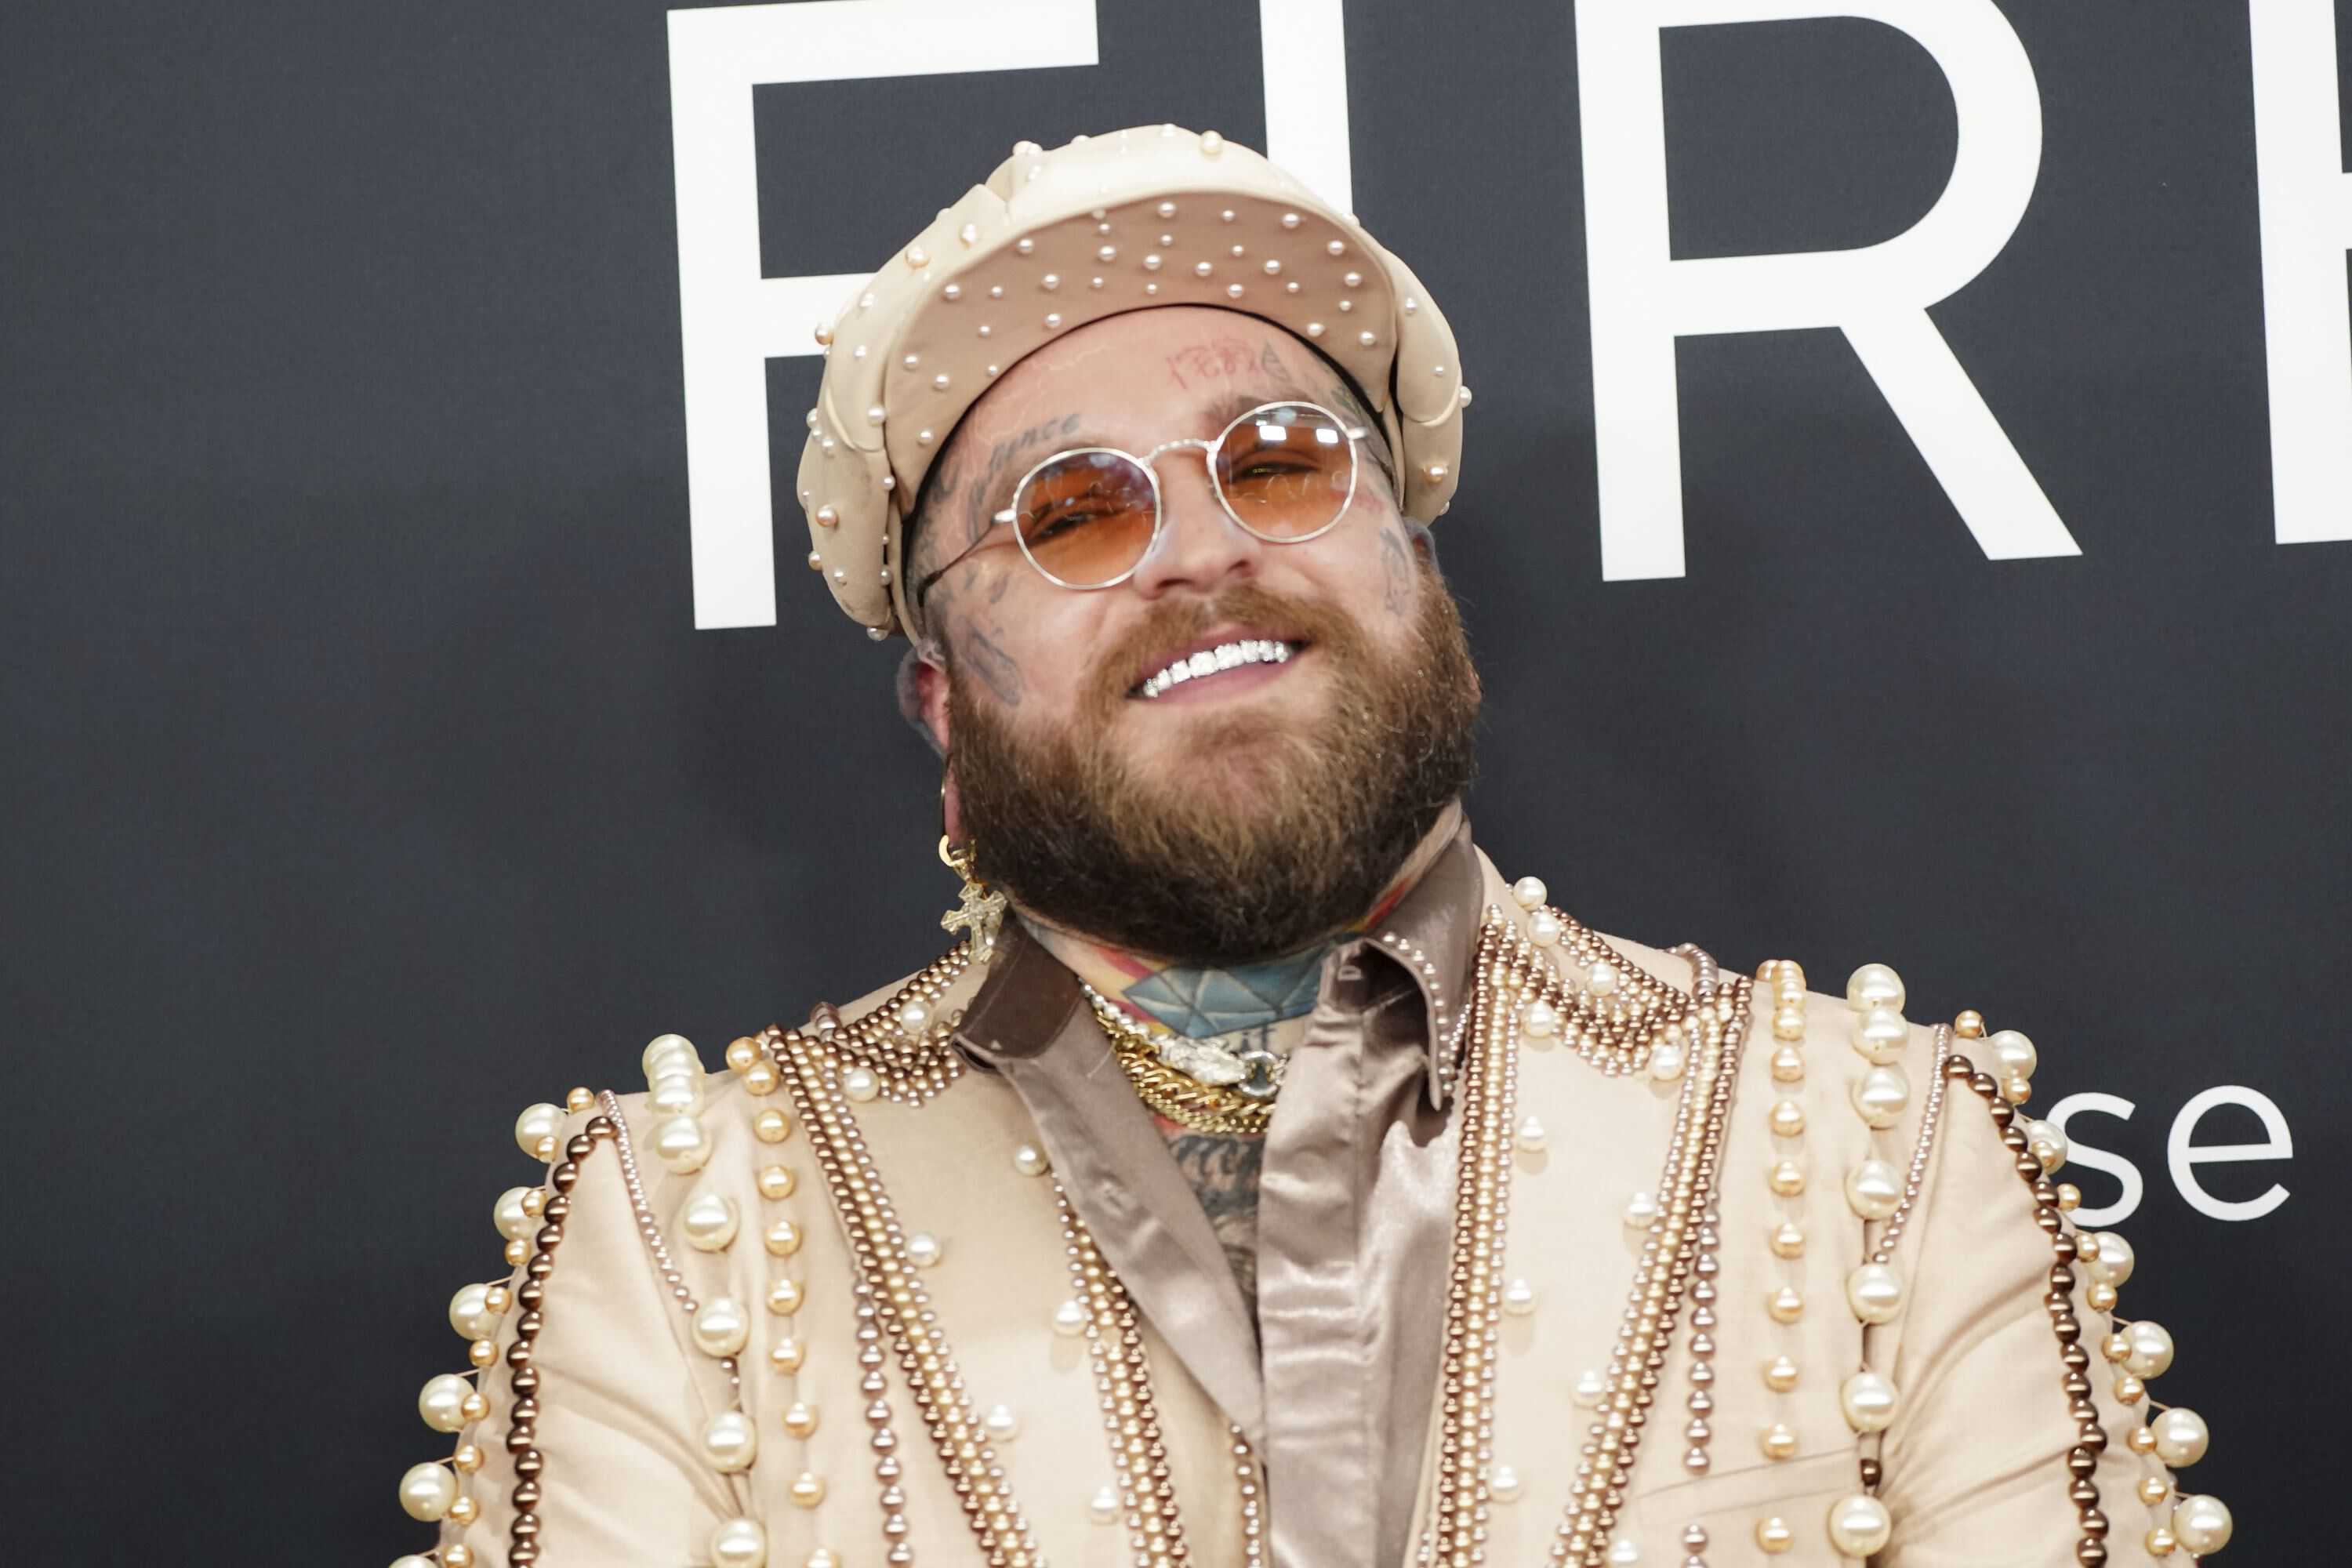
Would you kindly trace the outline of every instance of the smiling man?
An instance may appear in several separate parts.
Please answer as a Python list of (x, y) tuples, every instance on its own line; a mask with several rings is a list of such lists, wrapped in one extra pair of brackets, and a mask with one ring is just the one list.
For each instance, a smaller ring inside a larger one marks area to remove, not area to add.
[(646, 1091), (530, 1107), (515, 1131), (547, 1175), (499, 1201), (509, 1272), (452, 1300), (471, 1367), (428, 1382), (419, 1409), (457, 1447), (402, 1481), (444, 1564), (1244, 1563), (1310, 1568), (1514, 1563), (2104, 1564), (2216, 1551), (2231, 1531), (2227, 1509), (2172, 1486), (2208, 1442), (2200, 1418), (2149, 1396), (2173, 1350), (2158, 1324), (2111, 1317), (2134, 1257), (2120, 1237), (2075, 1231), (2062, 1136), (2025, 1113), (2036, 1049), (1972, 1014), (1914, 1024), (1895, 973), (1874, 963), (1824, 997), (1784, 958), (1733, 973), (1690, 942), (1663, 949), (1598, 932), (1486, 859), (1463, 814), (1480, 687), (1430, 531), (1454, 493), (1466, 405), (1453, 335), (1420, 282), (1354, 222), (1244, 148), (1157, 126), (1015, 154), (925, 230), (819, 331), (829, 358), (799, 478), (817, 572), (875, 637), (907, 635), (899, 704), (942, 756), (942, 856), (962, 879), (950, 950), (903, 982), (732, 1041), (720, 1074), (676, 1035), (645, 1047)]

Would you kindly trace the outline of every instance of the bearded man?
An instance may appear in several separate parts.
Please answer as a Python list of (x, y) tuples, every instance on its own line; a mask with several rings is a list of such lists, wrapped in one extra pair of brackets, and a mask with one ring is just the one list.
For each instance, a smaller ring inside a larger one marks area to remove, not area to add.
[(472, 1367), (429, 1382), (420, 1409), (457, 1447), (402, 1481), (442, 1564), (1253, 1563), (1297, 1568), (1538, 1563), (2133, 1564), (2219, 1549), (2229, 1512), (2171, 1481), (2207, 1445), (2203, 1422), (2149, 1395), (2173, 1351), (2160, 1326), (2111, 1316), (2133, 1258), (2122, 1238), (2075, 1230), (2062, 1136), (2025, 1114), (2034, 1047), (1974, 1015), (1916, 1025), (1894, 971), (1871, 963), (1825, 997), (1785, 958), (1734, 974), (1691, 943), (1664, 950), (1595, 931), (1486, 861), (1463, 816), (1480, 687), (1429, 531), (1454, 494), (1468, 395), (1444, 318), (1405, 265), (1281, 171), (1219, 137), (1153, 126), (1014, 154), (877, 273), (819, 337), (830, 349), (799, 479), (819, 573), (873, 636), (908, 635), (900, 703), (944, 757), (942, 855), (965, 881), (947, 954), (859, 1002), (735, 1039), (719, 1073), (676, 1035), (645, 1048), (646, 1089), (529, 1108), (516, 1135), (550, 1170), (498, 1204), (509, 1271), (452, 1301)]

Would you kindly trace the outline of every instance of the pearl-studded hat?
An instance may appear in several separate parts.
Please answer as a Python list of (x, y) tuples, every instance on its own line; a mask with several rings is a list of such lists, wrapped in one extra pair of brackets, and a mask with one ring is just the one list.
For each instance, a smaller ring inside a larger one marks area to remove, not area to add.
[(1316, 344), (1361, 387), (1400, 460), (1402, 511), (1426, 523), (1444, 510), (1457, 480), (1461, 409), (1468, 404), (1451, 331), (1414, 275), (1360, 227), (1257, 153), (1219, 137), (1161, 125), (1080, 137), (1051, 151), (1027, 141), (866, 281), (835, 320), (815, 329), (827, 360), (797, 480), (812, 534), (811, 567), (821, 572), (839, 605), (878, 641), (908, 624), (901, 550), (906, 512), (957, 422), (1004, 370), (1058, 334), (1118, 312), (1165, 305), (1210, 305), (1261, 317)]

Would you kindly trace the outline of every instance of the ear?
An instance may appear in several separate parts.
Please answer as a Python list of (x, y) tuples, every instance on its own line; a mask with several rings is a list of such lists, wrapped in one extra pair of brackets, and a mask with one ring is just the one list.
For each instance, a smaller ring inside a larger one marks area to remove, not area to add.
[(920, 724), (929, 732), (935, 747), (943, 756), (950, 753), (951, 744), (948, 677), (941, 654), (933, 644), (918, 647), (914, 674), (916, 703)]

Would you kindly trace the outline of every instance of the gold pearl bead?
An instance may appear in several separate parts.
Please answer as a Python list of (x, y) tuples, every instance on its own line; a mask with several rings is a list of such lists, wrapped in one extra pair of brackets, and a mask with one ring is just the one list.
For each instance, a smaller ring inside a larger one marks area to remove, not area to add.
[(2094, 1310), (2105, 1311), (2112, 1310), (2118, 1300), (2118, 1295), (2114, 1286), (2104, 1282), (2095, 1282), (2086, 1289), (2085, 1296), (2087, 1302)]
[(1772, 1018), (1774, 1038), (1783, 1041), (1801, 1041), (1805, 1036), (1805, 1014), (1801, 1005), (1786, 1005), (1775, 1008)]
[(454, 1468), (460, 1473), (474, 1473), (479, 1469), (484, 1461), (484, 1452), (478, 1444), (467, 1442), (459, 1445), (453, 1453), (452, 1461)]
[(2127, 1405), (2138, 1403), (2146, 1394), (2145, 1384), (2138, 1377), (2127, 1374), (2116, 1380), (2114, 1388), (2115, 1396), (2119, 1402)]
[(790, 1219), (777, 1219), (766, 1231), (764, 1240), (767, 1250), (774, 1257), (790, 1257), (799, 1249), (802, 1240), (801, 1232), (797, 1225)]
[(478, 1517), (479, 1505), (473, 1497), (461, 1495), (450, 1503), (446, 1517), (449, 1521), (462, 1527), (469, 1524)]
[(2160, 1525), (2151, 1528), (2146, 1538), (2146, 1548), (2152, 1556), (2168, 1556), (2175, 1551), (2177, 1542), (2172, 1531), (2168, 1528)]
[(529, 1261), (530, 1248), (527, 1241), (519, 1238), (508, 1241), (503, 1250), (505, 1260), (511, 1267), (520, 1267)]
[(2137, 1491), (2140, 1501), (2146, 1506), (2153, 1508), (2162, 1504), (2171, 1494), (2171, 1486), (2162, 1475), (2150, 1474), (2143, 1477), (2137, 1484)]
[(756, 1042), (751, 1037), (740, 1037), (730, 1043), (724, 1054), (727, 1067), (740, 1074), (760, 1058)]
[(757, 1179), (759, 1188), (763, 1197), (777, 1202), (793, 1196), (797, 1185), (796, 1175), (791, 1168), (781, 1164), (771, 1164), (761, 1169)]
[(494, 1313), (504, 1313), (511, 1301), (511, 1291), (506, 1284), (490, 1285), (485, 1295), (484, 1303), (486, 1310)]
[(486, 1420), (490, 1414), (491, 1406), (488, 1397), (478, 1390), (467, 1395), (460, 1404), (460, 1415), (469, 1423)]
[(2082, 1196), (2079, 1187), (2071, 1183), (2057, 1184), (2056, 1194), (2058, 1206), (2062, 1212), (2072, 1212), (2081, 1205)]
[(1778, 1322), (1788, 1324), (1797, 1321), (1802, 1315), (1803, 1300), (1801, 1294), (1792, 1287), (1783, 1286), (1769, 1295), (1767, 1304), (1767, 1311)]
[(595, 1092), (584, 1086), (577, 1086), (569, 1090), (566, 1097), (567, 1110), (573, 1112), (584, 1110), (594, 1105), (596, 1100)]
[(804, 1471), (791, 1483), (788, 1494), (793, 1503), (803, 1508), (813, 1509), (822, 1502), (825, 1494), (825, 1482), (813, 1472)]
[(499, 1352), (495, 1342), (488, 1339), (479, 1339), (470, 1342), (468, 1348), (468, 1359), (476, 1368), (488, 1367), (497, 1361)]
[(781, 1143), (788, 1138), (792, 1130), (791, 1121), (783, 1111), (773, 1107), (762, 1109), (755, 1117), (752, 1125), (755, 1135), (761, 1142), (771, 1144)]
[(1956, 1016), (1953, 1026), (1955, 1035), (1962, 1038), (1973, 1039), (1984, 1037), (1985, 1030), (1985, 1022), (1980, 1013), (1974, 1009), (1964, 1009)]
[(770, 1352), (771, 1364), (777, 1373), (788, 1374), (798, 1372), (804, 1362), (804, 1349), (799, 1341), (790, 1336), (776, 1341)]
[(1756, 1526), (1755, 1536), (1759, 1548), (1768, 1554), (1781, 1554), (1790, 1550), (1795, 1541), (1795, 1531), (1786, 1520), (1777, 1515), (1759, 1521)]
[(789, 1278), (781, 1278), (774, 1282), (767, 1295), (767, 1307), (771, 1312), (780, 1315), (789, 1315), (800, 1310), (803, 1300), (803, 1290), (800, 1284)]
[(2142, 1454), (2153, 1452), (2156, 1447), (2156, 1435), (2151, 1426), (2142, 1426), (2134, 1428), (2126, 1439), (2127, 1445), (2133, 1452)]
[(1773, 1230), (1770, 1238), (1771, 1250), (1777, 1257), (1786, 1259), (1793, 1259), (1802, 1256), (1805, 1239), (1803, 1230), (1794, 1223), (1785, 1221)]
[(1783, 1159), (1773, 1163), (1768, 1178), (1772, 1191), (1779, 1195), (1790, 1198), (1801, 1194), (1805, 1189), (1806, 1178), (1802, 1165), (1795, 1159)]
[(442, 1548), (440, 1558), (443, 1568), (475, 1568), (477, 1558), (471, 1548), (462, 1542), (453, 1542)]
[(1782, 1461), (1794, 1457), (1798, 1450), (1798, 1438), (1787, 1425), (1776, 1423), (1762, 1433), (1760, 1438), (1760, 1447), (1766, 1458), (1775, 1461)]
[(1771, 1075), (1776, 1082), (1790, 1084), (1801, 1083), (1804, 1077), (1804, 1058), (1794, 1047), (1783, 1046), (1774, 1051), (1770, 1058)]
[(2130, 1347), (2127, 1338), (2119, 1331), (2108, 1333), (2103, 1340), (2100, 1346), (2101, 1353), (2105, 1359), (2112, 1363), (2120, 1363), (2128, 1355)]
[(763, 1096), (773, 1093), (781, 1083), (781, 1075), (773, 1064), (764, 1060), (752, 1062), (740, 1073), (740, 1079), (747, 1091), (756, 1096)]
[(1778, 1136), (1792, 1138), (1801, 1135), (1805, 1127), (1805, 1119), (1802, 1106), (1794, 1099), (1784, 1099), (1777, 1101), (1769, 1114), (1769, 1124), (1771, 1131)]
[(818, 1425), (818, 1414), (815, 1406), (808, 1403), (796, 1401), (786, 1409), (782, 1417), (782, 1425), (788, 1434), (797, 1438), (805, 1438), (813, 1435)]

